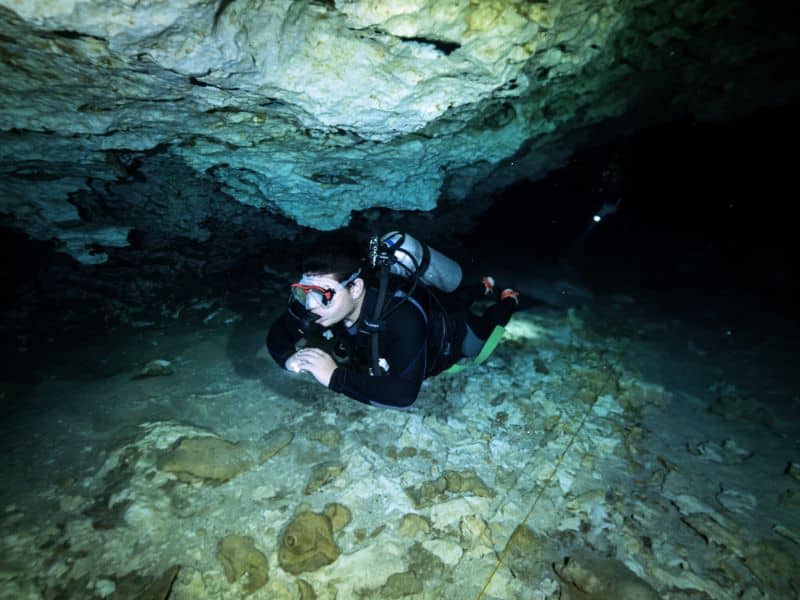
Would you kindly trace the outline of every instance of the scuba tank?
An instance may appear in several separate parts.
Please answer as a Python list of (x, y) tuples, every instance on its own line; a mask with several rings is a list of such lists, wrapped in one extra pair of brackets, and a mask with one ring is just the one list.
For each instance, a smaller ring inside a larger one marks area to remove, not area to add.
[[(372, 374), (379, 376), (385, 374), (379, 365), (378, 352), (379, 345), (378, 337), (386, 318), (404, 302), (412, 296), (418, 282), (422, 282), (432, 300), (442, 306), (430, 288), (436, 288), (448, 293), (453, 291), (461, 284), (462, 272), (459, 264), (407, 234), (393, 231), (381, 236), (371, 236), (369, 243), (369, 260), (378, 275), (379, 289), (372, 317), (363, 320), (362, 325), (365, 331), (370, 332), (370, 358)], [(401, 294), (401, 299), (386, 310), (388, 283), (390, 273), (411, 281), (411, 288), (408, 292)]]
[(373, 266), (380, 263), (388, 266), (391, 273), (407, 279), (418, 278), (423, 284), (434, 287), (448, 293), (456, 289), (462, 281), (462, 271), (460, 265), (456, 262), (408, 234), (392, 231), (376, 239), (371, 240), (370, 247), (371, 259)]

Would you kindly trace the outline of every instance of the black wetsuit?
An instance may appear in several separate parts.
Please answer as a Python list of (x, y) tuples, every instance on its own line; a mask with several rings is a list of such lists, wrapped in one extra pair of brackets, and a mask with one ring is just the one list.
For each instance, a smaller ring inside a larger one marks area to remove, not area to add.
[[(309, 346), (330, 346), (325, 349), (338, 363), (328, 387), (363, 403), (383, 406), (408, 407), (416, 400), (423, 379), (445, 370), (465, 355), (460, 351), (469, 328), (483, 340), (487, 339), (495, 325), (506, 325), (513, 311), (513, 302), (499, 302), (481, 317), (465, 312), (443, 312), (415, 299), (401, 301), (394, 297), (386, 301), (386, 312), (391, 311), (379, 335), (379, 351), (380, 365), (387, 371), (381, 376), (370, 375), (370, 333), (363, 329), (363, 316), (373, 314), (377, 295), (377, 290), (368, 287), (359, 321), (349, 328), (340, 323), (330, 328), (329, 341), (318, 344), (311, 342)], [(287, 359), (298, 349), (296, 345), (304, 335), (298, 330), (296, 320), (287, 312), (272, 324), (265, 343), (273, 359), (283, 368)]]

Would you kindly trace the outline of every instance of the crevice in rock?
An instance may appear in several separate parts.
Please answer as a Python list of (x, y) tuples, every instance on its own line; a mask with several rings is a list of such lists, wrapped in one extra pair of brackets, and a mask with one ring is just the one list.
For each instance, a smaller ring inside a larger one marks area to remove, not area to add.
[(461, 44), (432, 38), (420, 37), (410, 37), (396, 36), (404, 42), (410, 42), (433, 46), (436, 50), (448, 57), (453, 52), (461, 47)]
[(63, 38), (74, 40), (87, 39), (91, 39), (99, 41), (106, 41), (105, 38), (71, 30), (52, 30), (47, 33)]

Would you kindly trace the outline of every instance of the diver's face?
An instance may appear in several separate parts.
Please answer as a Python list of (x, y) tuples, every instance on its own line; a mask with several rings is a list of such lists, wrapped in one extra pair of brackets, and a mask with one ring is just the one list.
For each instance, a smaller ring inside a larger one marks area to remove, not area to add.
[(306, 301), (306, 308), (319, 317), (315, 322), (322, 327), (330, 327), (344, 320), (350, 323), (356, 321), (360, 313), (361, 303), (363, 296), (363, 280), (357, 279), (350, 285), (345, 287), (331, 275), (314, 275), (304, 274), (300, 283), (333, 290), (333, 296), (326, 305), (319, 294), (308, 294)]

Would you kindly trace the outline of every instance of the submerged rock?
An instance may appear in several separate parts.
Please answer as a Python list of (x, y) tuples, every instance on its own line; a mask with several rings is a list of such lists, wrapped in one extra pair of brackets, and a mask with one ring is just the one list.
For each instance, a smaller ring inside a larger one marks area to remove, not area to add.
[(717, 501), (726, 509), (733, 513), (738, 513), (747, 515), (755, 509), (757, 505), (757, 500), (754, 495), (738, 490), (726, 489), (722, 489), (716, 496)]
[(332, 462), (325, 462), (314, 467), (310, 476), (309, 481), (303, 493), (308, 495), (313, 493), (338, 477), (343, 471), (345, 467), (340, 464)]
[(704, 441), (697, 444), (696, 447), (688, 447), (689, 453), (699, 456), (707, 460), (721, 464), (739, 464), (752, 457), (753, 453), (746, 449), (742, 448), (733, 440), (724, 440), (722, 444), (711, 441)]
[(417, 578), (413, 572), (405, 571), (407, 572), (397, 573), (390, 575), (385, 585), (382, 587), (380, 597), (385, 598), (399, 598), (412, 595), (419, 594), (423, 591), (423, 585)]
[(129, 573), (117, 580), (109, 586), (110, 581), (100, 581), (98, 587), (107, 589), (113, 586), (113, 591), (109, 597), (113, 600), (120, 600), (126, 598), (135, 598), (139, 600), (166, 600), (169, 596), (176, 578), (180, 570), (180, 566), (174, 564), (153, 580), (136, 572)]
[(419, 509), (444, 500), (451, 494), (470, 495), (490, 498), (495, 496), (494, 491), (486, 485), (474, 471), (470, 470), (463, 471), (447, 471), (439, 478), (427, 481), (417, 486), (408, 487), (405, 491), (414, 504), (415, 508)]
[(276, 454), (286, 446), (293, 440), (294, 434), (290, 431), (283, 429), (276, 429), (265, 435), (262, 442), (263, 446), (259, 452), (258, 463), (262, 464)]
[(298, 592), (301, 600), (316, 600), (317, 596), (313, 588), (309, 583), (302, 579), (298, 579), (297, 582)]
[(400, 522), (399, 528), (399, 532), (406, 537), (415, 537), (418, 533), (427, 534), (430, 530), (430, 522), (421, 516), (413, 513), (410, 513), (403, 516)]
[(134, 379), (139, 379), (162, 376), (168, 376), (174, 374), (174, 369), (170, 361), (163, 359), (156, 359), (147, 363), (134, 377)]
[(352, 520), (352, 515), (350, 510), (346, 506), (336, 503), (332, 503), (325, 506), (324, 514), (329, 517), (334, 532), (341, 530)]
[(563, 563), (554, 565), (554, 569), (566, 586), (562, 586), (563, 597), (572, 600), (604, 600), (613, 598), (615, 600), (659, 600), (659, 595), (648, 583), (640, 578), (619, 561), (607, 559), (581, 552), (565, 559)]
[(226, 481), (251, 467), (251, 463), (245, 449), (225, 440), (210, 436), (181, 438), (173, 448), (169, 450), (158, 459), (157, 465), (160, 470), (174, 473), (181, 477), (196, 478), (221, 482)]
[(313, 571), (332, 563), (339, 557), (341, 551), (334, 541), (333, 536), (333, 527), (330, 519), (327, 515), (305, 511), (298, 514), (289, 524), (284, 531), (279, 541), (278, 560), (281, 568), (294, 575), (308, 571)]
[(341, 433), (336, 429), (331, 427), (320, 431), (313, 432), (309, 435), (309, 439), (317, 441), (325, 446), (329, 448), (333, 448), (337, 446), (341, 443)]
[(247, 574), (247, 579), (243, 587), (246, 593), (250, 594), (265, 585), (268, 580), (268, 562), (266, 556), (254, 547), (253, 538), (235, 535), (228, 535), (219, 542), (218, 557), (223, 566), (224, 573), (228, 581), (232, 584)]

